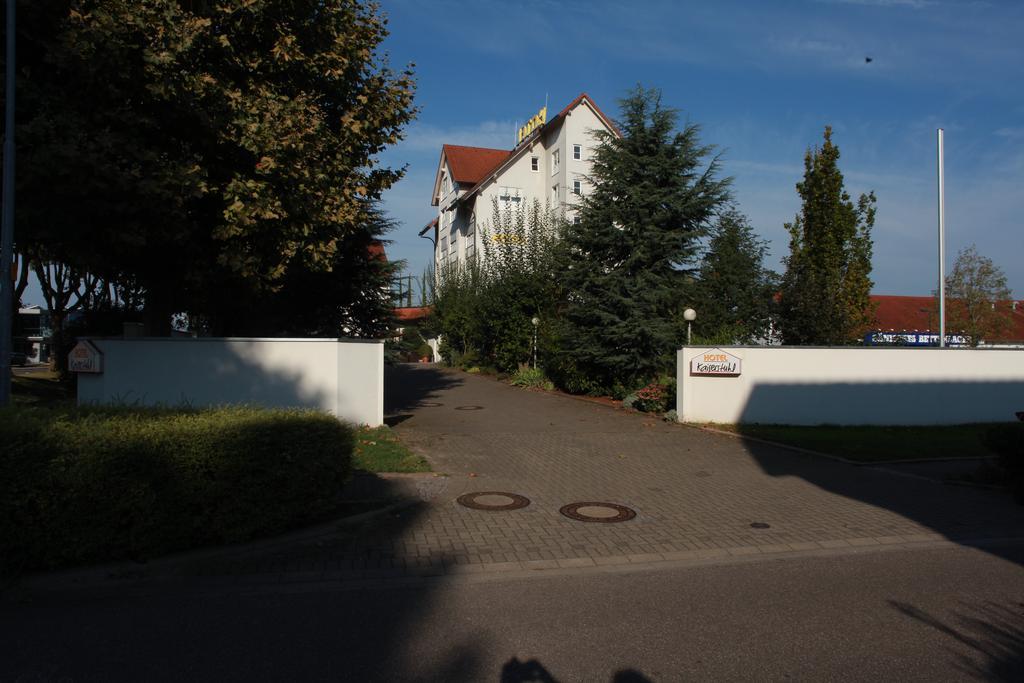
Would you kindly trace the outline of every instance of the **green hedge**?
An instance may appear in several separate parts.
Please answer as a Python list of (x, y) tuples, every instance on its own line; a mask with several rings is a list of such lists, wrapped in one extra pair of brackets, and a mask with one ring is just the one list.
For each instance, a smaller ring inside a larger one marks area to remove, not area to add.
[(351, 470), (355, 431), (328, 415), (309, 411), (267, 410), (243, 407), (186, 411), (173, 410), (107, 409), (59, 410), (16, 408), (0, 412), (0, 574), (88, 562), (146, 558), (189, 547), (237, 541), (272, 533), (330, 514), (338, 505), (338, 495)]

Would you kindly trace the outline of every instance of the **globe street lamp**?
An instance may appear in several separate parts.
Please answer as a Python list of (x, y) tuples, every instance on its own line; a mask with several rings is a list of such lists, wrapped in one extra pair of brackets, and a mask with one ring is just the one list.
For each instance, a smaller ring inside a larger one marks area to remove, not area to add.
[(687, 345), (689, 346), (691, 342), (691, 330), (692, 322), (696, 319), (697, 315), (696, 311), (691, 308), (686, 308), (683, 314), (684, 319), (687, 321)]

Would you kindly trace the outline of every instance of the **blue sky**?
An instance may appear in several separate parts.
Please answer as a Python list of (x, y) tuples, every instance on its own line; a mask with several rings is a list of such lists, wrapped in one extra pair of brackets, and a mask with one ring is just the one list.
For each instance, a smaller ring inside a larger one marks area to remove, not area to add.
[(395, 68), (414, 61), (421, 112), (402, 143), (382, 155), (384, 163), (408, 166), (407, 176), (384, 196), (385, 206), (398, 223), (388, 254), (407, 260), (409, 273), (419, 275), (430, 260), (430, 243), (416, 234), (436, 213), (428, 201), (442, 143), (511, 148), (515, 123), (530, 117), (548, 99), (556, 112), (583, 90), (610, 116), (617, 116), (617, 100), (637, 83), (662, 89), (665, 102), (702, 127), (702, 139), (723, 151), (724, 173), (734, 177), (735, 201), (771, 246), (770, 265), (777, 268), (789, 245), (783, 226), (800, 208), (794, 185), (802, 176), (805, 149), (820, 142), (825, 124), (832, 125), (849, 193), (874, 190), (878, 196), (874, 265), (875, 294), (927, 294), (934, 289), (937, 277), (936, 248), (935, 128), (946, 129), (948, 267), (958, 249), (972, 243), (1004, 269), (1017, 298), (1024, 295), (1024, 1), (918, 0), (783, 0), (695, 2), (560, 2), (539, 0), (460, 3), (443, 1), (383, 0), (392, 36), (383, 44)]

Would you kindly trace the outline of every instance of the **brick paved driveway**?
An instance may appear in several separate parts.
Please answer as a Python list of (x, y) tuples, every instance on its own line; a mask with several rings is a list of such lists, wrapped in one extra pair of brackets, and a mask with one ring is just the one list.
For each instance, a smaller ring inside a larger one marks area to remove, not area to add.
[[(250, 572), (275, 573), (297, 571), (330, 577), (449, 573), (570, 567), (926, 542), (942, 539), (969, 540), (1024, 537), (1024, 510), (999, 493), (923, 481), (865, 467), (856, 467), (672, 424), (567, 397), (523, 390), (488, 379), (426, 366), (404, 366), (389, 372), (386, 412), (403, 441), (428, 458), (443, 476), (423, 480), (426, 501), (395, 515), (372, 521), (357, 529), (343, 528), (236, 560)], [(582, 523), (560, 515), (559, 507), (574, 501), (605, 501), (627, 505), (639, 513), (633, 521), (615, 524)], [(494, 490), (518, 493), (532, 500), (527, 508), (503, 512), (472, 510), (454, 502), (461, 493)], [(766, 529), (751, 528), (754, 521), (771, 525)]]

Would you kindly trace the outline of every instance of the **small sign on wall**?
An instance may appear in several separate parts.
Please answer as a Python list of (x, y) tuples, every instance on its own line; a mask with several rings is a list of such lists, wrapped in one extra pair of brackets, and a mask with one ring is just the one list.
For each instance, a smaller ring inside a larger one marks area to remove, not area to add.
[(90, 341), (83, 340), (78, 342), (68, 355), (68, 368), (71, 372), (99, 374), (103, 372), (103, 353), (94, 345)]
[(720, 349), (713, 349), (692, 357), (690, 363), (690, 376), (715, 376), (733, 377), (741, 375), (742, 365), (742, 359)]

